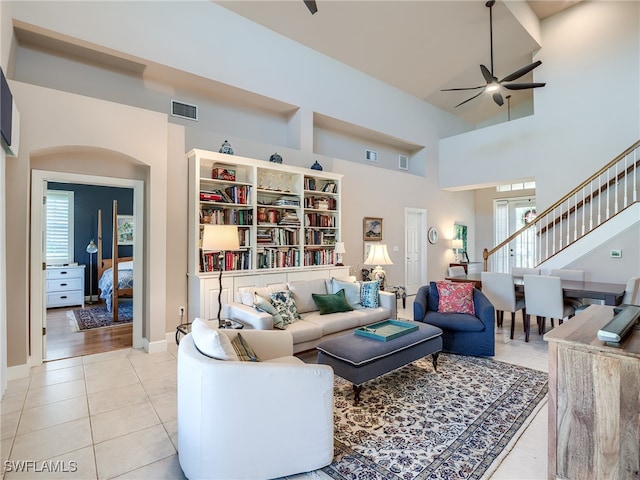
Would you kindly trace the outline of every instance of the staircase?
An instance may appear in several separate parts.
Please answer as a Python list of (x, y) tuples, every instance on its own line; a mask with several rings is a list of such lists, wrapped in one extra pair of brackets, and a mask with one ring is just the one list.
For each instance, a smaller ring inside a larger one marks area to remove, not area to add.
[[(640, 199), (638, 195), (638, 186), (640, 179), (640, 141), (638, 141), (551, 206), (538, 215), (522, 228), (491, 249), (483, 249), (484, 271), (497, 271), (489, 268), (492, 256), (499, 252), (507, 255), (510, 244), (515, 241), (527, 245), (524, 266), (539, 266), (544, 263), (546, 268), (559, 268), (570, 262), (567, 248), (576, 246), (576, 242), (581, 239), (579, 250), (588, 251), (634, 223), (640, 221)], [(574, 250), (571, 254), (571, 260), (580, 254)]]

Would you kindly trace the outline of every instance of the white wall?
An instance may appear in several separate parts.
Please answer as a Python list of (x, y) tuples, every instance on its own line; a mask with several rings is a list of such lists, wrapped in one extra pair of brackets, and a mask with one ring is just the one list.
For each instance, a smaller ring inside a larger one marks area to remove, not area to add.
[(534, 71), (535, 81), (545, 81), (548, 85), (535, 91), (535, 115), (441, 140), (439, 161), (441, 187), (458, 188), (467, 185), (484, 185), (530, 177), (535, 177), (537, 201), (541, 211), (640, 138), (640, 2), (594, 2), (581, 3), (542, 22), (542, 48), (537, 57), (544, 63)]

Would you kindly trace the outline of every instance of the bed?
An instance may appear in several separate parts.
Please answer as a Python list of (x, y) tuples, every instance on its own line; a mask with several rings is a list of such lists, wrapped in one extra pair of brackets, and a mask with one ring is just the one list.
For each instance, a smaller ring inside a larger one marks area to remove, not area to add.
[[(100, 291), (100, 298), (104, 300), (108, 311), (113, 314), (113, 322), (118, 322), (118, 299), (124, 297), (131, 298), (133, 295), (133, 257), (118, 257), (118, 235), (117, 212), (117, 201), (113, 201), (113, 230), (112, 247), (111, 258), (104, 258), (103, 251), (102, 228), (102, 211), (98, 209), (98, 253), (97, 266), (99, 279), (98, 284)], [(114, 277), (119, 280), (114, 282)]]

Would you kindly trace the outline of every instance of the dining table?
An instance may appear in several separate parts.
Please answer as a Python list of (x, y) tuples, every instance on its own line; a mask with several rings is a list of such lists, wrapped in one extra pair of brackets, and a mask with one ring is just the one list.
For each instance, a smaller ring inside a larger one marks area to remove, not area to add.
[[(585, 298), (605, 301), (604, 305), (610, 305), (615, 306), (621, 303), (625, 292), (626, 284), (622, 284), (603, 282), (566, 280), (562, 279), (561, 282), (564, 298)], [(455, 282), (473, 282), (480, 291), (482, 287), (481, 272), (475, 272), (464, 275), (450, 276), (444, 279)], [(524, 282), (523, 277), (514, 276), (514, 285), (517, 291), (524, 291)]]

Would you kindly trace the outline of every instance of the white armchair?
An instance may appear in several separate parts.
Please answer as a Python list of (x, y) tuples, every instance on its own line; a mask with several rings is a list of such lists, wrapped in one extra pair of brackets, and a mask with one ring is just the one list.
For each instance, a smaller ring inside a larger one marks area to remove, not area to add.
[[(261, 362), (224, 361), (205, 356), (196, 347), (191, 333), (180, 341), (178, 359), (178, 444), (179, 462), (184, 473), (189, 480), (204, 479), (266, 479), (286, 476), (314, 470), (330, 464), (333, 458), (333, 370), (326, 365), (306, 364), (293, 355), (292, 334), (282, 331), (241, 330), (242, 336), (257, 354)], [(237, 335), (236, 330), (220, 330), (231, 339)]]

